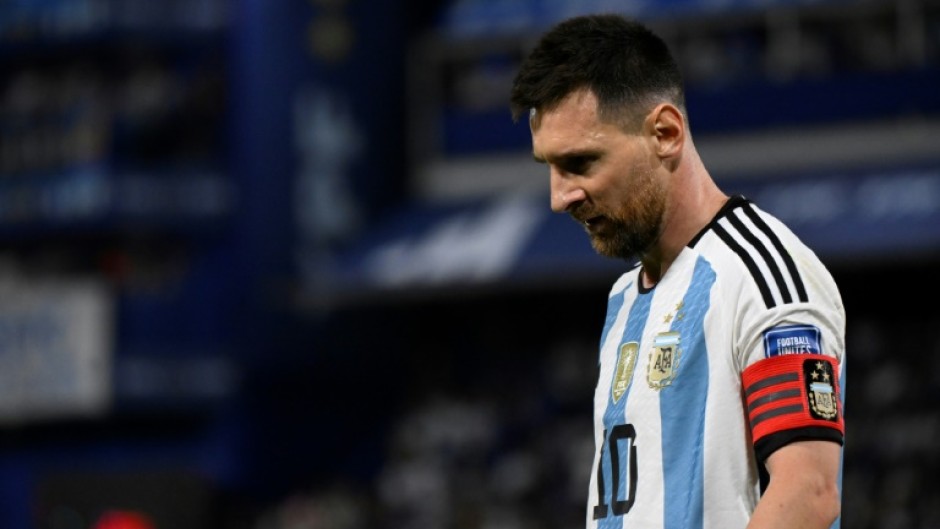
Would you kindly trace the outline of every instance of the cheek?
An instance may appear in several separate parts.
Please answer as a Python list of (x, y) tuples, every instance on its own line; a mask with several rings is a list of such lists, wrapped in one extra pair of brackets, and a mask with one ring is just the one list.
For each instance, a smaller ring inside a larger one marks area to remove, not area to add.
[(635, 221), (648, 218), (650, 208), (654, 208), (661, 198), (662, 192), (654, 171), (649, 167), (638, 163), (628, 175), (624, 175), (622, 182), (617, 191), (617, 204), (614, 206), (620, 217), (626, 220)]
[(616, 155), (612, 155), (603, 171), (591, 180), (592, 188), (589, 192), (594, 206), (608, 214), (627, 220), (636, 219), (639, 214), (632, 212), (645, 207), (647, 202), (656, 195), (655, 171), (645, 153), (632, 149), (624, 149)]
[(620, 194), (627, 199), (634, 200), (647, 193), (651, 185), (652, 172), (647, 164), (640, 162), (634, 162), (629, 167), (621, 172), (618, 177), (617, 183)]

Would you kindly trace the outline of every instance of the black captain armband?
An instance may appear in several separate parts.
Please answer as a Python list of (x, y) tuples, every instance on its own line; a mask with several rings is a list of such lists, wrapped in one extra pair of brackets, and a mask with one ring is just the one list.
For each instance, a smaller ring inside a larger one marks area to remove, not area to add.
[(748, 415), (756, 453), (761, 463), (776, 450), (792, 441), (812, 439), (833, 441), (842, 444), (844, 436), (844, 423), (838, 374), (838, 365), (833, 357), (815, 354), (794, 354), (771, 357), (760, 361), (746, 368), (742, 376)]

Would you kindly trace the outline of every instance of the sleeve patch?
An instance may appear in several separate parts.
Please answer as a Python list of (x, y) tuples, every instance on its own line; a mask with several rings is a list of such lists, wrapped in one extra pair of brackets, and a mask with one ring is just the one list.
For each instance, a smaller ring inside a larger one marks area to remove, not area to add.
[(821, 335), (819, 329), (812, 325), (784, 325), (770, 328), (763, 332), (765, 358), (795, 354), (822, 354), (821, 343)]
[(806, 386), (806, 393), (810, 414), (816, 419), (831, 421), (838, 421), (838, 401), (834, 385), (836, 378), (831, 361), (817, 360), (804, 360), (803, 365), (804, 379)]
[(834, 435), (841, 439), (844, 429), (839, 390), (837, 365), (834, 358), (822, 355), (791, 354), (762, 360), (747, 368), (742, 375), (748, 416), (755, 443), (781, 432), (790, 431), (812, 431), (827, 430), (826, 436)]

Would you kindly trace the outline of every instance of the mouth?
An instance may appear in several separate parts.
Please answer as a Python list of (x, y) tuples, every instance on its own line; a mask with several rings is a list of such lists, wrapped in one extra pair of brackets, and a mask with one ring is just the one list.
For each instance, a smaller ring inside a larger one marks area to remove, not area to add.
[(598, 215), (594, 217), (583, 218), (579, 218), (575, 219), (588, 233), (593, 235), (600, 229), (603, 224), (605, 220), (602, 215)]
[(604, 220), (604, 216), (597, 216), (584, 219), (578, 219), (581, 224), (587, 229), (590, 230), (598, 226)]

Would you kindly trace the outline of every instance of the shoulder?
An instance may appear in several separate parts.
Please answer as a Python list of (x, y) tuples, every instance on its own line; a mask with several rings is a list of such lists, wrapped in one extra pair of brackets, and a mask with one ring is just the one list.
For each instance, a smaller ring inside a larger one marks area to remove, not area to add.
[(726, 205), (689, 245), (726, 273), (725, 278), (741, 278), (736, 282), (749, 284), (761, 302), (768, 309), (792, 303), (810, 303), (814, 289), (832, 290), (835, 285), (822, 285), (831, 282), (829, 272), (811, 249), (781, 221), (741, 195), (730, 198)]
[(743, 197), (735, 197), (700, 234), (692, 247), (716, 268), (718, 283), (716, 294), (720, 296), (733, 322), (739, 368), (744, 368), (767, 355), (769, 338), (811, 335), (816, 345), (814, 351), (842, 360), (844, 352), (845, 312), (839, 290), (830, 272), (814, 252), (796, 234), (777, 218)]

